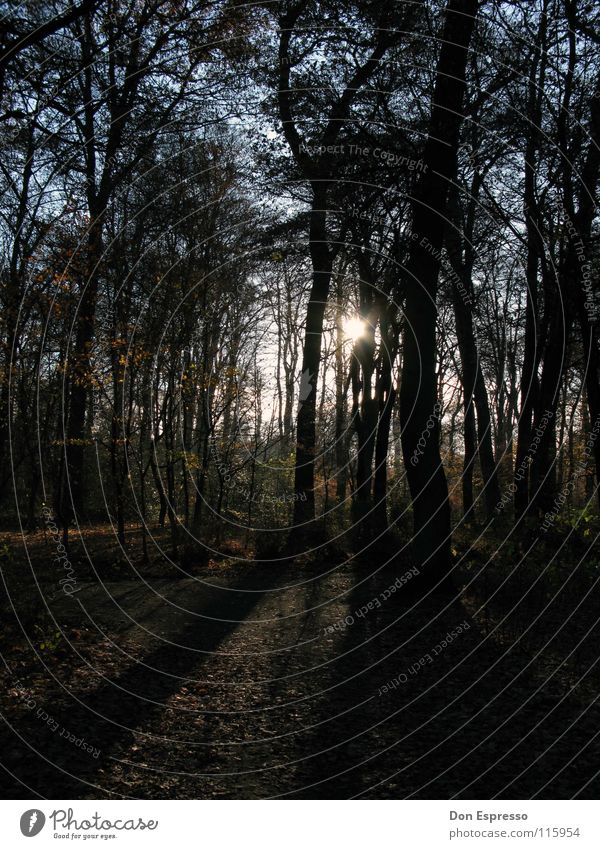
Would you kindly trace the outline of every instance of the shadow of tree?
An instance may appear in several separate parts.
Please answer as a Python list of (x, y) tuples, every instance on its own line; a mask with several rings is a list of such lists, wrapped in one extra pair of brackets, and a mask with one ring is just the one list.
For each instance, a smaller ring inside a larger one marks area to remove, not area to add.
[[(185, 680), (198, 675), (222, 642), (251, 612), (262, 596), (264, 579), (257, 569), (244, 577), (234, 589), (219, 589), (200, 584), (184, 601), (191, 613), (173, 612), (173, 620), (180, 625), (167, 641), (155, 637), (156, 647), (112, 679), (100, 679), (99, 687), (43, 707), (55, 722), (46, 723), (32, 709), (13, 731), (6, 722), (0, 738), (5, 773), (1, 781), (6, 798), (21, 798), (31, 792), (44, 798), (73, 798), (107, 796), (102, 787), (102, 773), (128, 745), (164, 712), (166, 700), (181, 687)], [(76, 743), (81, 739), (92, 751)], [(140, 593), (149, 591), (141, 587)]]
[(347, 799), (352, 798), (529, 798), (538, 793), (564, 799), (577, 794), (594, 799), (600, 786), (591, 754), (578, 761), (578, 751), (593, 744), (600, 714), (596, 704), (586, 706), (575, 694), (557, 695), (553, 684), (537, 674), (528, 657), (512, 647), (503, 647), (482, 633), (460, 597), (447, 589), (422, 596), (407, 585), (400, 592), (388, 593), (400, 573), (382, 570), (365, 581), (366, 564), (356, 564), (353, 588), (349, 590), (347, 608), (352, 621), (344, 630), (331, 670), (331, 684), (315, 711), (315, 730), (304, 746), (309, 757), (302, 775), (302, 787), (290, 794), (295, 798)]

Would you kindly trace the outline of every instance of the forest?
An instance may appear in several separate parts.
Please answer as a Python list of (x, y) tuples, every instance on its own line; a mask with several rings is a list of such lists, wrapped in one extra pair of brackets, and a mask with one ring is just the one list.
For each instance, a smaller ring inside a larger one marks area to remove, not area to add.
[(0, 4), (0, 635), (0, 782), (5, 798), (370, 798), (594, 798), (600, 792), (598, 674), (600, 535), (600, 6), (584, 0), (4, 0)]

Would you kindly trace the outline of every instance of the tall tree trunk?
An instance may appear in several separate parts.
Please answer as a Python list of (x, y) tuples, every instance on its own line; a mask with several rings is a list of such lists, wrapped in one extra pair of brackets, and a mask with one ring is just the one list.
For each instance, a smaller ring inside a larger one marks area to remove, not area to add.
[[(428, 136), (423, 157), (424, 167), (413, 200), (412, 241), (404, 277), (406, 296), (402, 379), (400, 397), (403, 453), (413, 506), (413, 550), (416, 562), (434, 581), (446, 577), (450, 564), (451, 526), (447, 484), (439, 449), (439, 422), (437, 414), (436, 350), (436, 300), (449, 182), (455, 177), (457, 152), (466, 84), (465, 77), (468, 53), (478, 5), (476, 0), (452, 0), (447, 4)], [(424, 437), (426, 446), (418, 456), (419, 440)]]
[(339, 272), (336, 296), (337, 300), (335, 316), (336, 322), (335, 353), (335, 385), (336, 389), (335, 412), (335, 453), (336, 475), (336, 501), (342, 505), (346, 497), (348, 455), (346, 441), (346, 400), (344, 390), (344, 356), (343, 345), (344, 339), (343, 326), (342, 285), (343, 275)]
[(84, 515), (86, 499), (84, 475), (85, 448), (87, 435), (85, 428), (86, 410), (91, 382), (91, 351), (94, 335), (96, 305), (99, 280), (98, 267), (103, 252), (102, 223), (98, 217), (91, 224), (88, 235), (87, 254), (87, 276), (82, 282), (82, 294), (79, 302), (76, 322), (75, 341), (68, 365), (69, 405), (65, 438), (63, 477), (61, 488), (60, 516), (65, 533), (71, 520)]
[(372, 510), (373, 459), (375, 450), (378, 415), (378, 402), (373, 393), (373, 376), (375, 369), (375, 327), (378, 321), (378, 308), (375, 288), (368, 256), (362, 250), (358, 256), (360, 304), (360, 315), (365, 327), (364, 333), (354, 343), (351, 367), (351, 376), (353, 400), (352, 413), (352, 422), (357, 437), (356, 468), (356, 489), (353, 496), (352, 509), (354, 535), (359, 544), (365, 544), (371, 536)]
[(314, 187), (314, 194), (310, 225), (310, 250), (313, 272), (312, 286), (307, 311), (301, 372), (301, 383), (297, 421), (294, 489), (295, 495), (293, 520), (295, 533), (303, 535), (302, 526), (312, 521), (315, 515), (315, 466), (316, 444), (316, 398), (321, 355), (324, 313), (329, 293), (332, 271), (333, 258), (327, 242), (326, 225), (326, 192), (317, 183)]
[(384, 531), (388, 525), (387, 500), (388, 458), (390, 429), (396, 398), (396, 390), (393, 383), (392, 371), (398, 348), (398, 338), (391, 319), (395, 316), (396, 309), (387, 299), (382, 306), (380, 319), (381, 337), (381, 363), (377, 381), (378, 422), (375, 452), (375, 467), (373, 487), (374, 515), (374, 528), (377, 533)]
[(469, 394), (463, 378), (463, 397), (464, 419), (463, 433), (464, 441), (464, 452), (462, 473), (461, 477), (463, 512), (464, 519), (468, 521), (474, 521), (474, 494), (473, 481), (475, 464), (477, 456), (477, 437), (476, 422), (473, 396)]
[(543, 87), (545, 76), (546, 57), (545, 50), (547, 26), (547, 17), (545, 13), (540, 18), (536, 47), (528, 82), (527, 117), (529, 123), (524, 156), (524, 213), (526, 229), (526, 282), (527, 286), (525, 332), (515, 468), (514, 512), (517, 519), (527, 511), (529, 500), (529, 471), (528, 456), (531, 450), (534, 426), (533, 419), (537, 406), (539, 350), (536, 329), (539, 321), (538, 292), (538, 272), (542, 247), (540, 243), (536, 185), (536, 170), (540, 136)]
[(19, 313), (25, 288), (24, 274), (27, 248), (22, 235), (28, 212), (30, 188), (34, 165), (35, 149), (35, 126), (33, 121), (28, 128), (28, 138), (17, 210), (13, 226), (15, 235), (10, 257), (4, 297), (4, 317), (5, 335), (2, 340), (4, 375), (0, 383), (0, 463), (3, 469), (0, 473), (0, 499), (4, 494), (5, 488), (12, 475), (8, 454), (8, 440), (12, 420), (11, 397), (13, 393), (15, 371), (15, 361), (20, 343), (21, 331), (19, 324), (20, 317)]
[(465, 451), (463, 473), (463, 510), (465, 517), (470, 515), (473, 509), (473, 474), (475, 459), (478, 454), (484, 485), (484, 495), (488, 520), (494, 516), (494, 511), (500, 499), (500, 490), (493, 447), (490, 407), (475, 336), (471, 303), (473, 295), (472, 271), (474, 262), (473, 241), (473, 225), (476, 200), (479, 193), (480, 177), (476, 174), (472, 182), (470, 192), (470, 205), (464, 241), (460, 238), (461, 220), (459, 200), (456, 190), (451, 190), (449, 200), (451, 220), (446, 232), (446, 243), (449, 261), (453, 272), (452, 279), (453, 304), (456, 320), (456, 330), (460, 355), (465, 417)]
[(556, 495), (556, 415), (572, 326), (571, 313), (571, 292), (573, 288), (573, 248), (569, 245), (566, 258), (556, 277), (545, 269), (545, 311), (549, 312), (541, 376), (536, 401), (536, 413), (533, 425), (537, 448), (530, 467), (530, 496), (529, 511), (536, 511), (541, 515), (551, 508)]
[[(584, 248), (579, 273), (575, 273), (575, 297), (578, 316), (582, 331), (585, 366), (585, 381), (591, 428), (589, 439), (591, 440), (594, 429), (600, 427), (600, 364), (598, 324), (598, 318), (583, 281), (583, 275), (587, 273), (587, 281), (591, 276), (590, 247), (592, 224), (596, 211), (595, 199), (600, 173), (600, 75), (598, 75), (593, 96), (590, 101), (590, 140), (584, 165), (581, 174), (581, 183), (579, 187), (579, 206), (576, 214), (572, 208), (572, 194), (567, 194), (566, 186), (563, 201), (567, 212), (572, 215)], [(595, 465), (598, 505), (600, 509), (600, 436), (593, 440), (592, 451)]]
[[(328, 188), (334, 177), (334, 163), (331, 157), (313, 159), (304, 149), (304, 145), (293, 116), (290, 81), (290, 41), (297, 22), (308, 5), (307, 0), (301, 0), (296, 4), (290, 4), (280, 17), (278, 103), (282, 129), (297, 164), (311, 186), (313, 198), (310, 216), (309, 244), (312, 267), (312, 286), (307, 309), (296, 438), (294, 527), (288, 543), (293, 550), (302, 538), (315, 516), (316, 392), (319, 371), (324, 312), (329, 293), (334, 255), (328, 243), (326, 222), (328, 195)], [(391, 42), (392, 29), (387, 24), (385, 6), (380, 11), (381, 24), (378, 29), (376, 42), (368, 58), (356, 70), (328, 115), (320, 141), (325, 150), (334, 146), (347, 119), (357, 95), (376, 70)]]

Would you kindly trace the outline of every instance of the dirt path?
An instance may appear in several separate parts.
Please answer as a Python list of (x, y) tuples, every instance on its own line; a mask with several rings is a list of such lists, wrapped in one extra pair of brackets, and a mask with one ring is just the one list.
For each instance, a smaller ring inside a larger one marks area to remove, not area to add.
[(142, 798), (339, 798), (558, 797), (598, 797), (600, 711), (590, 677), (572, 690), (544, 663), (483, 633), (466, 604), (444, 594), (417, 602), (406, 587), (392, 590), (398, 574), (380, 575), (356, 586), (355, 568), (348, 564), (317, 580), (297, 569), (292, 573), (244, 565), (219, 575), (223, 590), (194, 580), (90, 586), (73, 600), (55, 604), (55, 616), (68, 634), (81, 634), (58, 660), (46, 661), (53, 678), (39, 664), (15, 684), (13, 669), (7, 677), (12, 699), (5, 717), (23, 740), (6, 727), (1, 738), (6, 770), (4, 795), (18, 797), (32, 793), (51, 798), (137, 797)]

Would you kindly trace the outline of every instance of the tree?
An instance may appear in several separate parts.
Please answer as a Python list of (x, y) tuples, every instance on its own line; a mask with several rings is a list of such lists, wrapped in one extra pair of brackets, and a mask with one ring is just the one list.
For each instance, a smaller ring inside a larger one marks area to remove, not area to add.
[[(300, 399), (297, 417), (296, 438), (294, 535), (304, 535), (305, 527), (315, 516), (316, 397), (320, 365), (324, 314), (329, 294), (333, 264), (337, 248), (332, 246), (327, 224), (330, 188), (335, 179), (336, 153), (339, 157), (338, 141), (360, 90), (368, 83), (391, 42), (388, 26), (391, 10), (382, 11), (367, 48), (368, 56), (351, 70), (342, 93), (325, 112), (323, 128), (320, 133), (311, 133), (309, 143), (299, 130), (293, 112), (291, 69), (305, 60), (301, 43), (296, 49), (296, 56), (291, 53), (292, 38), (299, 21), (308, 8), (306, 0), (288, 5), (280, 19), (278, 102), (280, 120), (285, 137), (301, 174), (310, 183), (311, 199), (309, 222), (309, 247), (312, 266), (312, 283), (307, 309), (301, 368), (304, 390)], [(305, 80), (299, 79), (297, 90), (306, 91)]]
[[(416, 562), (433, 582), (446, 578), (450, 561), (451, 527), (447, 485), (439, 450), (439, 426), (437, 388), (435, 369), (436, 335), (436, 299), (449, 184), (456, 176), (457, 155), (465, 89), (468, 52), (477, 13), (477, 0), (450, 0), (446, 7), (432, 103), (429, 131), (423, 155), (424, 168), (416, 188), (412, 214), (412, 242), (403, 275), (405, 298), (405, 322), (400, 402), (403, 453), (413, 505), (413, 545)], [(425, 446), (419, 455), (419, 440), (425, 440)]]

